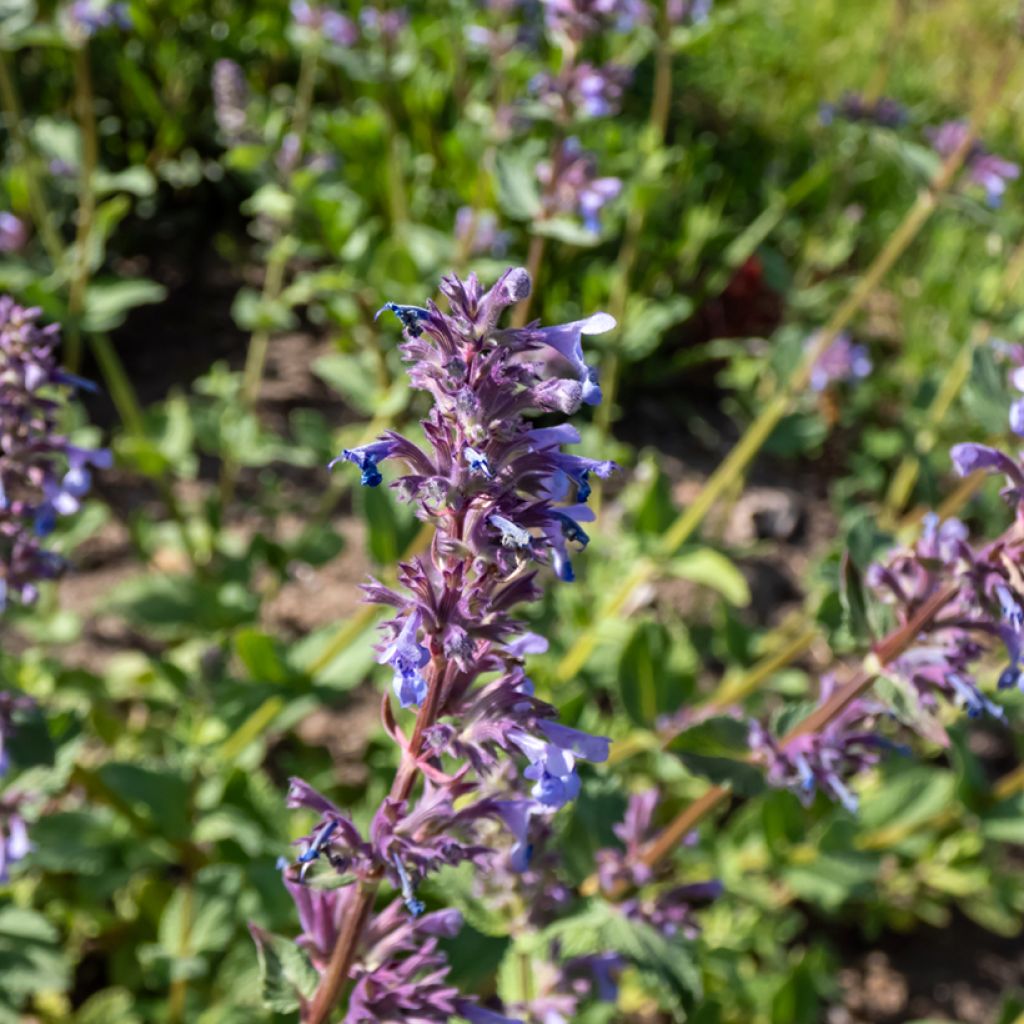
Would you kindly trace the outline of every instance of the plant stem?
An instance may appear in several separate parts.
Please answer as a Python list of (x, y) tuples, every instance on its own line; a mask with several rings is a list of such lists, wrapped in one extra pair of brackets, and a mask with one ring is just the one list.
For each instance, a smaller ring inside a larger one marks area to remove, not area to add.
[(38, 160), (22, 127), (22, 109), (15, 79), (11, 72), (7, 53), (0, 48), (0, 96), (9, 119), (8, 129), (17, 149), (23, 166), (30, 208), (35, 225), (54, 271), (59, 271), (64, 261), (64, 247), (46, 202), (41, 184)]
[(921, 192), (885, 245), (819, 334), (816, 341), (781, 391), (770, 399), (739, 441), (708, 479), (695, 499), (661, 538), (657, 558), (647, 563), (647, 572), (630, 574), (598, 613), (590, 627), (582, 632), (556, 668), (557, 677), (562, 680), (572, 677), (583, 665), (596, 645), (603, 625), (608, 616), (628, 602), (635, 588), (655, 577), (657, 564), (674, 554), (692, 535), (715, 503), (738, 480), (807, 384), (816, 361), (852, 319), (917, 235), (937, 207), (939, 199), (950, 187), (976, 139), (979, 126), (993, 106), (1013, 66), (1011, 49), (1006, 54), (994, 77), (986, 99), (979, 105), (971, 119), (971, 126), (961, 143), (943, 163), (927, 188)]
[[(378, 869), (377, 875), (368, 881), (360, 883), (353, 901), (353, 905), (349, 907), (339, 936), (305, 1019), (308, 1024), (324, 1024), (344, 991), (363, 930), (369, 918), (383, 872)], [(440, 709), (446, 674), (447, 664), (440, 653), (434, 653), (429, 668), (429, 687), (427, 697), (418, 711), (413, 733), (392, 785), (390, 799), (401, 802), (408, 799), (418, 774), (417, 760), (422, 748), (425, 731), (435, 720)]]
[[(307, 46), (302, 53), (290, 134), (298, 138), (296, 160), (301, 160), (312, 104), (319, 49), (315, 46)], [(253, 407), (258, 398), (268, 351), (271, 331), (260, 327), (251, 336), (243, 375), (242, 398), (247, 407)], [(265, 307), (277, 299), (282, 289), (288, 258), (288, 247), (279, 244), (290, 228), (290, 222), (280, 226), (268, 263), (261, 295), (261, 306)]]
[[(955, 595), (955, 589), (947, 588), (936, 592), (926, 600), (906, 623), (879, 643), (849, 679), (779, 741), (783, 746), (796, 737), (818, 732), (841, 714), (844, 709), (870, 687), (884, 667), (907, 650), (941, 610)], [(722, 786), (714, 786), (675, 818), (642, 852), (642, 861), (652, 868), (672, 851), (686, 834), (711, 810), (728, 797), (730, 790)]]
[(90, 245), (96, 208), (94, 179), (99, 157), (99, 146), (88, 47), (84, 43), (73, 51), (76, 114), (80, 130), (82, 149), (72, 275), (69, 288), (67, 340), (65, 362), (70, 372), (77, 372), (81, 362), (82, 352), (81, 321), (90, 274)]
[[(665, 145), (671, 106), (672, 80), (672, 52), (669, 40), (667, 5), (662, 4), (660, 12), (655, 58), (655, 74), (645, 150), (647, 160)], [(639, 253), (640, 239), (646, 218), (646, 208), (636, 203), (629, 212), (625, 232), (616, 263), (616, 270), (609, 298), (609, 311), (618, 323), (621, 333), (629, 291), (630, 278)], [(606, 439), (615, 417), (614, 409), (620, 365), (619, 351), (613, 346), (606, 355), (600, 375), (603, 392), (603, 401), (596, 411), (595, 419), (602, 441)], [(642, 174), (649, 173), (645, 166)]]

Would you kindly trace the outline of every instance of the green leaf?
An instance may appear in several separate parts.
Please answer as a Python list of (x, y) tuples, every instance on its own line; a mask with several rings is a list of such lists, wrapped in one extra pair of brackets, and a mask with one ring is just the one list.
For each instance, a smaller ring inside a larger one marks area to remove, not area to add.
[(589, 902), (581, 912), (556, 922), (542, 933), (545, 947), (557, 941), (562, 956), (567, 958), (600, 952), (615, 952), (624, 956), (659, 995), (664, 1005), (678, 1012), (689, 1013), (701, 995), (701, 981), (690, 944), (678, 937), (670, 938), (643, 922), (627, 918), (613, 906), (601, 900)]
[(523, 150), (516, 152), (500, 150), (496, 159), (496, 165), (498, 200), (502, 209), (509, 217), (519, 220), (533, 220), (542, 210), (536, 175), (536, 161), (534, 155)]
[(272, 637), (254, 628), (242, 628), (235, 634), (234, 641), (235, 652), (253, 679), (263, 682), (282, 683), (288, 680), (291, 674), (287, 665), (278, 651), (276, 644)]
[(176, 839), (187, 839), (190, 829), (188, 810), (190, 795), (188, 783), (170, 768), (156, 769), (130, 763), (109, 762), (98, 769), (97, 774), (101, 782), (114, 794), (161, 835)]
[(17, 1003), (27, 997), (49, 992), (59, 992), (66, 986), (68, 978), (68, 965), (59, 944), (57, 932), (47, 920), (35, 911), (10, 905), (0, 908), (0, 976), (3, 980), (0, 992)]
[(871, 640), (872, 632), (868, 614), (862, 574), (855, 564), (848, 549), (843, 553), (840, 569), (840, 594), (848, 628), (853, 638), (864, 644)]
[(716, 716), (696, 725), (675, 737), (667, 749), (680, 758), (690, 771), (720, 785), (724, 785), (743, 796), (756, 796), (765, 790), (765, 784), (762, 771), (744, 760), (749, 751), (747, 742), (748, 728), (743, 722), (724, 716)]
[(1009, 799), (1001, 802), (983, 815), (981, 821), (981, 831), (986, 838), (996, 841), (1024, 845), (1024, 794), (1017, 794)]
[(83, 326), (86, 331), (101, 332), (110, 331), (123, 323), (129, 310), (142, 305), (162, 302), (166, 296), (166, 290), (162, 285), (144, 279), (95, 282), (89, 286), (86, 293)]
[(684, 552), (666, 562), (663, 570), (672, 575), (713, 589), (732, 605), (739, 607), (748, 606), (751, 598), (749, 587), (743, 574), (727, 556), (710, 548), (699, 548)]
[(271, 1010), (282, 1013), (292, 1013), (299, 1009), (301, 997), (308, 999), (312, 997), (318, 983), (318, 974), (304, 953), (292, 939), (270, 933), (254, 925), (250, 925), (250, 931), (256, 944), (261, 984), (262, 1002)]
[(683, 693), (678, 679), (674, 679), (666, 669), (670, 651), (670, 640), (666, 629), (656, 622), (642, 621), (635, 626), (620, 656), (617, 673), (623, 706), (636, 724), (652, 727), (658, 716), (678, 708), (682, 702)]

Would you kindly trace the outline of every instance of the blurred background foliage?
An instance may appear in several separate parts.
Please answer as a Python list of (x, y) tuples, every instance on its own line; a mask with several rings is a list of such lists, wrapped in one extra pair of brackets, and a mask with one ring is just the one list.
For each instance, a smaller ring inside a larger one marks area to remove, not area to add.
[[(728, 480), (697, 530), (669, 532), (748, 424), (788, 386), (811, 337), (857, 287), (941, 165), (925, 129), (979, 111), (985, 145), (1014, 161), (1024, 141), (1024, 96), (1015, 4), (999, 0), (717, 0), (707, 19), (659, 32), (654, 24), (597, 40), (593, 57), (634, 67), (619, 115), (574, 126), (603, 173), (624, 181), (594, 235), (572, 217), (543, 218), (535, 166), (564, 127), (530, 115), (532, 78), (557, 64), (535, 4), (410, 3), (394, 34), (364, 16), (360, 41), (344, 47), (309, 36), (278, 0), (131, 0), (131, 25), (76, 42), (53, 4), (0, 0), (0, 206), (29, 226), (25, 243), (0, 256), (0, 288), (64, 325), (66, 363), (100, 384), (75, 437), (111, 440), (118, 463), (58, 539), (74, 570), (29, 610), (9, 609), (4, 619), (0, 679), (35, 697), (46, 716), (22, 723), (7, 786), (37, 794), (29, 826), (34, 848), (0, 893), (0, 1020), (214, 1022), (289, 1019), (264, 1009), (247, 922), (294, 933), (294, 910), (275, 865), (304, 824), (283, 808), (286, 777), (299, 773), (365, 822), (383, 793), (395, 753), (378, 725), (373, 613), (360, 604), (356, 584), (427, 541), (406, 507), (322, 468), (334, 453), (396, 423), (414, 426), (423, 402), (406, 388), (393, 324), (372, 320), (383, 301), (422, 303), (451, 269), (491, 276), (541, 250), (531, 315), (559, 323), (596, 308), (612, 309), (621, 329), (598, 340), (611, 406), (584, 429), (585, 453), (620, 461), (575, 585), (550, 590), (536, 624), (553, 642), (530, 672), (569, 717), (616, 740), (611, 765), (589, 774), (578, 809), (559, 824), (568, 873), (582, 883), (631, 791), (661, 785), (660, 822), (705, 791), (706, 774), (679, 753), (713, 753), (701, 739), (662, 749), (700, 713), (760, 713), (812, 695), (834, 660), (863, 652), (865, 639), (838, 584), (843, 550), (862, 569), (897, 538), (913, 537), (926, 508), (962, 509), (945, 454), (955, 440), (1003, 438), (1007, 397), (993, 339), (1021, 340), (1022, 191), (1012, 184), (998, 207), (959, 177), (890, 270), (842, 325), (871, 355), (869, 377), (795, 393), (754, 461)], [(863, 782), (858, 817), (820, 800), (807, 810), (788, 792), (761, 792), (709, 820), (671, 859), (678, 879), (722, 878), (726, 894), (703, 913), (688, 984), (703, 991), (688, 1020), (711, 1022), (1014, 1021), (1024, 1009), (1020, 944), (1024, 786), (1019, 739), (1006, 726), (952, 722), (953, 747), (920, 760), (893, 754)], [(457, 981), (484, 989), (516, 940), (466, 907), (471, 926), (451, 950)], [(211, 77), (222, 58), (238, 62), (249, 94), (234, 138), (217, 119)], [(847, 91), (899, 101), (907, 118), (894, 127), (820, 116)], [(586, 1020), (676, 1020), (682, 1013), (639, 977), (625, 983), (618, 1011)], [(501, 233), (481, 250), (453, 228), (462, 207)], [(993, 484), (964, 513), (986, 527), (1005, 519)], [(522, 30), (497, 58), (468, 28)], [(651, 110), (660, 66), (672, 76), (663, 132)]]

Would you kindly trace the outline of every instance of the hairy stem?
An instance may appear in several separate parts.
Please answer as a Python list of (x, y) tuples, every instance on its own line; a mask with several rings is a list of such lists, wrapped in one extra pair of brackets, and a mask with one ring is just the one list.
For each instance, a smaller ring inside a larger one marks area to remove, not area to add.
[[(342, 928), (310, 1007), (304, 1019), (309, 1024), (324, 1024), (344, 992), (362, 933), (369, 918), (383, 872), (378, 871), (377, 877), (360, 884), (352, 904), (348, 909)], [(405, 751), (390, 792), (390, 798), (397, 801), (407, 801), (418, 774), (417, 760), (422, 749), (425, 731), (437, 717), (444, 688), (447, 665), (441, 653), (434, 653), (428, 669), (428, 694), (418, 711), (409, 747)]]

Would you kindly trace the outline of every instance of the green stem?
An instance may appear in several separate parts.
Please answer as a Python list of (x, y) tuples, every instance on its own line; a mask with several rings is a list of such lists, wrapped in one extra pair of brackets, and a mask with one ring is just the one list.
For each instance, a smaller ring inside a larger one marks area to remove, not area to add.
[(99, 157), (99, 146), (88, 47), (84, 44), (73, 50), (76, 113), (80, 130), (82, 149), (72, 275), (69, 289), (67, 338), (65, 361), (70, 372), (77, 372), (82, 358), (82, 339), (81, 322), (90, 275), (89, 253), (96, 208), (94, 179)]
[[(646, 163), (666, 142), (672, 94), (672, 52), (670, 43), (666, 5), (662, 5), (655, 59), (655, 77), (648, 123), (647, 141), (643, 175), (647, 174)], [(631, 277), (639, 252), (641, 236), (646, 218), (646, 208), (638, 204), (630, 210), (624, 235), (617, 259), (615, 276), (609, 298), (609, 311), (618, 323), (620, 332), (624, 322)], [(600, 376), (603, 393), (603, 401), (596, 411), (595, 421), (602, 441), (606, 440), (615, 416), (614, 409), (617, 391), (620, 362), (618, 348), (612, 347), (604, 360)]]
[(64, 261), (64, 247), (45, 199), (39, 162), (24, 131), (22, 108), (15, 78), (12, 74), (7, 53), (0, 49), (0, 97), (9, 119), (9, 130), (24, 171), (30, 209), (33, 220), (54, 271), (59, 271)]

